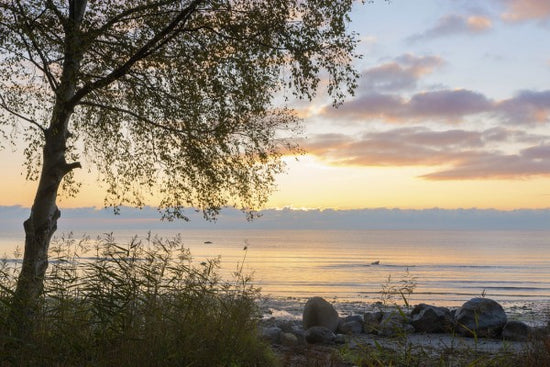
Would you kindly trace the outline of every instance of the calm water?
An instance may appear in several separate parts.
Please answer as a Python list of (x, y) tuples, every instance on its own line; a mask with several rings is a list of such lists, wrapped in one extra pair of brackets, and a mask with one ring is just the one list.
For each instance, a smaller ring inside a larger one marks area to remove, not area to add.
[[(245, 271), (254, 272), (254, 280), (262, 289), (262, 294), (278, 297), (305, 297), (316, 295), (343, 300), (379, 301), (381, 285), (390, 275), (395, 282), (402, 278), (407, 270), (416, 278), (417, 286), (411, 298), (413, 302), (431, 302), (447, 306), (459, 305), (469, 298), (486, 293), (487, 297), (509, 303), (547, 303), (550, 299), (550, 231), (533, 231), (529, 232), (509, 231), (293, 231), (270, 230), (220, 231), (187, 231), (181, 232), (196, 261), (221, 255), (223, 268), (227, 273), (235, 270), (246, 254)], [(20, 241), (19, 234), (11, 233), (0, 237), (0, 252), (9, 256)], [(119, 241), (126, 241), (135, 233), (122, 232), (114, 234)], [(170, 236), (176, 232), (158, 231), (157, 235)], [(378, 260), (380, 265), (371, 265)], [(249, 250), (242, 250), (246, 244)]]

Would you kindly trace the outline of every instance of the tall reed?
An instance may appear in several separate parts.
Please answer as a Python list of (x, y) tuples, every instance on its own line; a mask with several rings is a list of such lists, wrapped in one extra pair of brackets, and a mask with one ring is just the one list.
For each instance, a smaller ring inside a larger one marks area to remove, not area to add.
[(32, 343), (22, 344), (10, 338), (5, 323), (17, 271), (17, 263), (4, 260), (0, 265), (0, 354), (2, 364), (47, 366), (269, 366), (275, 364), (270, 349), (257, 338), (258, 311), (255, 302), (259, 290), (251, 286), (241, 267), (232, 280), (222, 280), (219, 275), (220, 258), (216, 258), (196, 264), (180, 236), (166, 239), (149, 235), (143, 240), (135, 238), (125, 244), (117, 243), (111, 234), (106, 234), (95, 240), (85, 238), (77, 240), (72, 236), (62, 236), (52, 243), (49, 268)]

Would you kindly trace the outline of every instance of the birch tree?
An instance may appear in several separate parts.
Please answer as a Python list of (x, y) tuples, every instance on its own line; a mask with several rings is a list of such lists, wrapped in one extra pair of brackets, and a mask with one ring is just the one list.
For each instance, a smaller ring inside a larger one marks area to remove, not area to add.
[(213, 219), (224, 206), (235, 206), (247, 212), (265, 202), (282, 167), (281, 158), (286, 150), (295, 148), (288, 138), (299, 123), (294, 112), (275, 102), (283, 95), (311, 100), (321, 84), (337, 103), (354, 88), (357, 75), (352, 66), (356, 39), (346, 28), (353, 0), (0, 0), (0, 127), (4, 142), (12, 140), (24, 141), (27, 179), (39, 181), (28, 220), (24, 222), (25, 237), (24, 258), (13, 302), (14, 333), (23, 337), (32, 330), (32, 318), (43, 287), (44, 274), (48, 265), (48, 247), (60, 216), (57, 202), (59, 194), (76, 195), (79, 188), (73, 174), (85, 164), (96, 169), (105, 189), (105, 205), (117, 208), (122, 205), (142, 206), (149, 195), (157, 195), (159, 209), (167, 219), (186, 219), (184, 207), (200, 208), (207, 219)]

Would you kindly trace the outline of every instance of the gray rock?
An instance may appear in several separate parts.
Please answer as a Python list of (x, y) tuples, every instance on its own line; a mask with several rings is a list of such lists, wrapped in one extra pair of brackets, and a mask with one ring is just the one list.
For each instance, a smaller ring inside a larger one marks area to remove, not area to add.
[(398, 335), (411, 333), (415, 331), (414, 327), (410, 324), (410, 320), (408, 317), (404, 316), (398, 312), (386, 312), (380, 322), (378, 331), (378, 335), (389, 337)]
[(358, 315), (352, 315), (354, 316), (349, 316), (341, 320), (337, 330), (339, 333), (349, 335), (362, 333), (363, 329), (363, 318)]
[(527, 341), (531, 334), (531, 329), (528, 325), (523, 322), (517, 321), (508, 321), (504, 327), (502, 331), (502, 337), (504, 340), (517, 341)]
[(291, 330), (289, 331), (298, 337), (302, 339), (304, 338), (305, 334), (305, 330), (300, 326), (293, 326)]
[(281, 319), (276, 321), (275, 326), (279, 327), (283, 332), (289, 332), (293, 333), (295, 328), (301, 328), (301, 322), (298, 320), (293, 320)]
[(307, 343), (314, 344), (332, 344), (336, 336), (333, 331), (328, 328), (321, 326), (314, 326), (307, 329), (305, 333), (305, 339)]
[(278, 344), (280, 341), (281, 329), (278, 327), (273, 327), (275, 326), (271, 327), (262, 328), (260, 334), (262, 338), (263, 339), (273, 344)]
[(456, 312), (455, 316), (456, 330), (459, 334), (467, 336), (490, 337), (498, 337), (507, 321), (507, 317), (501, 305), (495, 301), (487, 298), (474, 298), (464, 303)]
[(438, 333), (450, 332), (453, 327), (453, 319), (450, 310), (444, 307), (440, 307), (424, 304), (416, 305), (411, 313), (411, 324), (417, 332)]
[(299, 344), (299, 341), (297, 336), (292, 333), (284, 332), (283, 331), (280, 335), (280, 343), (285, 346), (294, 346)]
[(334, 340), (332, 341), (336, 344), (345, 344), (347, 342), (346, 335), (342, 334), (336, 334)]
[(544, 340), (550, 337), (550, 328), (546, 326), (539, 326), (537, 327), (531, 327), (530, 330), (530, 337), (534, 340)]
[(385, 314), (382, 312), (378, 311), (376, 312), (367, 312), (364, 314), (364, 318), (363, 331), (366, 333), (370, 333), (377, 334), (378, 331), (380, 327), (380, 322)]
[(332, 305), (321, 297), (312, 297), (305, 303), (303, 314), (303, 325), (306, 330), (316, 326), (321, 326), (330, 329), (332, 332), (336, 331), (339, 323), (339, 319), (338, 314)]

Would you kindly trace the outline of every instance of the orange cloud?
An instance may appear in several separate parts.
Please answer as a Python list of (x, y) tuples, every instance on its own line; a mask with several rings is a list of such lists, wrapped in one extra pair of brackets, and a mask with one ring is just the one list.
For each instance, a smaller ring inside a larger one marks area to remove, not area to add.
[(541, 145), (528, 148), (521, 151), (517, 154), (508, 155), (487, 153), (473, 159), (466, 160), (448, 170), (439, 171), (422, 176), (423, 178), (431, 180), (453, 180), (476, 179), (519, 179), (537, 176), (550, 176), (550, 146)]
[[(302, 144), (306, 152), (332, 165), (342, 166), (389, 167), (423, 166), (446, 167), (441, 170), (437, 170), (421, 177), (431, 180), (451, 180), (497, 178), (521, 178), (529, 176), (550, 176), (550, 145), (544, 145), (549, 136), (529, 134), (522, 131), (502, 128), (493, 128), (482, 131), (472, 131), (457, 129), (442, 131), (435, 131), (419, 126), (389, 130), (385, 132), (366, 133), (359, 137), (342, 134), (319, 134)], [(531, 145), (514, 154), (505, 154), (494, 149), (495, 144), (498, 146), (504, 143), (518, 143), (523, 146)]]
[(507, 10), (500, 16), (507, 21), (516, 22), (535, 19), (538, 20), (546, 19), (550, 18), (550, 2), (546, 0), (506, 0), (507, 6)]
[(475, 32), (481, 32), (490, 29), (492, 26), (492, 22), (489, 18), (482, 16), (469, 16), (466, 21), (468, 28), (469, 29)]
[(418, 41), (420, 40), (437, 38), (459, 34), (479, 34), (487, 31), (492, 28), (492, 21), (488, 18), (484, 16), (478, 15), (467, 16), (451, 14), (440, 18), (434, 26), (419, 34), (414, 35), (409, 38), (410, 41)]

